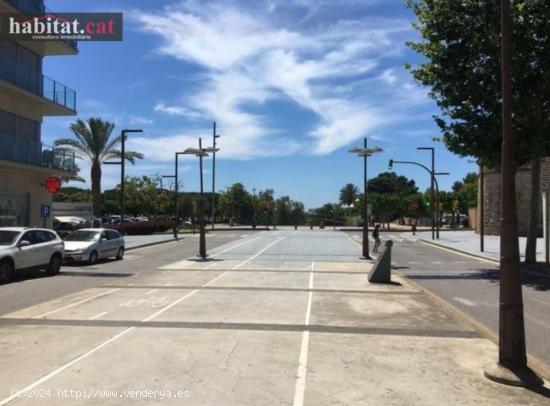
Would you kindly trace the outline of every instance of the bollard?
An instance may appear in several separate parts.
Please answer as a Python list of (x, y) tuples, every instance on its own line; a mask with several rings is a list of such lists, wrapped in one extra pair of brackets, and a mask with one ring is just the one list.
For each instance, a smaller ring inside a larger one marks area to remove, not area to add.
[(374, 264), (368, 276), (369, 283), (384, 283), (388, 284), (391, 283), (391, 252), (394, 241), (388, 240), (385, 243), (385, 248), (379, 255)]

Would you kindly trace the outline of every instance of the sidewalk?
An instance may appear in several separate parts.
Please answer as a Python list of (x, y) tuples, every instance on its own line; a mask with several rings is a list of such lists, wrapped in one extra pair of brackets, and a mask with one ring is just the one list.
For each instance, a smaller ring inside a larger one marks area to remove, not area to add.
[[(333, 246), (347, 246), (354, 256), (359, 250), (343, 233), (285, 231), (265, 234), (213, 250), (214, 261), (199, 262), (186, 259), (99, 287), (31, 307), (0, 317), (0, 356), (3, 361), (0, 383), (0, 404), (33, 405), (93, 404), (112, 405), (143, 405), (153, 403), (165, 405), (408, 405), (412, 406), (469, 405), (548, 405), (548, 386), (539, 393), (497, 384), (483, 377), (482, 369), (496, 361), (497, 347), (468, 324), (434, 302), (416, 285), (396, 274), (392, 285), (368, 284), (367, 277), (371, 264), (350, 259), (338, 262), (322, 260)], [(40, 389), (52, 395), (42, 398), (19, 397), (22, 389)], [(160, 391), (183, 394), (161, 399)], [(302, 243), (299, 256), (294, 250)], [(305, 253), (315, 259), (305, 261)]]
[[(452, 231), (440, 230), (440, 240), (432, 240), (431, 232), (416, 232), (418, 239), (438, 244), (449, 248), (454, 249), (495, 260), (500, 260), (500, 236), (485, 236), (484, 242), (485, 248), (484, 252), (480, 252), (480, 236), (471, 230)], [(544, 262), (544, 240), (540, 237), (537, 241), (537, 257), (539, 262)], [(521, 236), (519, 240), (520, 250), (520, 255), (522, 260), (524, 259), (526, 238)]]

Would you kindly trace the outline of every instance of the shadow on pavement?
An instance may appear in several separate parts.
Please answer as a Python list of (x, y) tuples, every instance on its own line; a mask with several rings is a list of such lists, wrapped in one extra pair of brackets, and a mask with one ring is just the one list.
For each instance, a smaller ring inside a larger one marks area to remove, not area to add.
[[(429, 279), (470, 280), (487, 280), (492, 283), (499, 283), (500, 279), (500, 271), (496, 269), (481, 269), (473, 272), (458, 274), (409, 274), (408, 277), (412, 279), (429, 280)], [(550, 277), (534, 275), (533, 273), (524, 271), (522, 274), (522, 285), (532, 288), (539, 291), (546, 291), (550, 290)]]

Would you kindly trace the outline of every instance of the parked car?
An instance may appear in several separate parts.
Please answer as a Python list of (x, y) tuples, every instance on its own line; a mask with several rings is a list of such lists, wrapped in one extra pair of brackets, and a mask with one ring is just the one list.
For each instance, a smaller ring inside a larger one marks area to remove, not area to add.
[(74, 231), (65, 238), (65, 259), (68, 261), (85, 261), (90, 264), (94, 264), (100, 259), (115, 257), (118, 261), (123, 259), (125, 250), (125, 241), (121, 234), (116, 230), (101, 228), (87, 228)]
[(24, 270), (46, 269), (48, 274), (53, 275), (59, 273), (64, 257), (64, 241), (53, 231), (48, 229), (17, 227), (2, 227), (0, 230), (0, 283), (5, 283), (9, 281), (15, 273)]

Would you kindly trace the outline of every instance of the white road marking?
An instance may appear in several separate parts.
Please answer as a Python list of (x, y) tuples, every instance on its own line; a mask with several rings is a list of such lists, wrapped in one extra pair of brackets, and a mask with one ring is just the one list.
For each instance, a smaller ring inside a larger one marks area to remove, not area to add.
[(89, 320), (95, 320), (109, 313), (106, 311), (99, 313), (94, 316), (90, 317)]
[(466, 264), (466, 261), (453, 261), (454, 264)]
[[(35, 388), (50, 379), (81, 361), (87, 358), (106, 346), (122, 337), (135, 329), (137, 327), (129, 327), (121, 332), (100, 344), (92, 348), (92, 349), (44, 376), (27, 386), (17, 391), (10, 396), (0, 401), (0, 406), (3, 406), (15, 399), (19, 398), (22, 394)], [(146, 322), (163, 313), (187, 298), (198, 292), (198, 288), (175, 301), (152, 315), (141, 321)], [(248, 262), (253, 258), (255, 258), (277, 242), (281, 241), (285, 237), (282, 237), (269, 245), (242, 263), (233, 268), (234, 269), (243, 264)], [(216, 277), (201, 286), (204, 287), (226, 275), (229, 271), (227, 271)], [(238, 244), (235, 248), (243, 244)], [(120, 289), (114, 289), (110, 292)], [(89, 298), (86, 300), (90, 300), (93, 298)]]
[(474, 307), (478, 305), (474, 302), (467, 299), (458, 297), (455, 297), (452, 299), (467, 306)]
[(158, 289), (153, 289), (148, 291), (144, 294), (146, 295), (150, 295), (158, 291)]
[(123, 336), (134, 329), (136, 327), (131, 327), (127, 329), (100, 344), (89, 351), (83, 354), (48, 374), (24, 388), (14, 393), (10, 396), (0, 401), (0, 406), (3, 406), (15, 399), (19, 398), (23, 394), (31, 390), (45, 382), (51, 378), (66, 370), (76, 364), (82, 360), (87, 358), (91, 355)]
[[(306, 381), (309, 344), (310, 332), (307, 330), (303, 332), (302, 337), (296, 381), (293, 405), (296, 406), (303, 406), (304, 402)], [(309, 281), (309, 288), (308, 299), (304, 323), (306, 326), (310, 326), (310, 321), (312, 302), (313, 290), (314, 282), (313, 284), (314, 272), (314, 261), (311, 264), (311, 269)]]
[(431, 264), (439, 265), (444, 264), (440, 261), (431, 261)]
[(34, 319), (42, 318), (49, 315), (62, 311), (67, 309), (95, 299), (112, 293), (120, 290), (119, 288), (115, 288), (110, 290), (106, 292), (104, 292), (70, 304), (54, 310), (50, 311), (47, 312), (37, 316), (31, 317)]
[(418, 262), (416, 261), (408, 261), (408, 264), (418, 264)]

